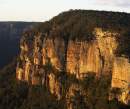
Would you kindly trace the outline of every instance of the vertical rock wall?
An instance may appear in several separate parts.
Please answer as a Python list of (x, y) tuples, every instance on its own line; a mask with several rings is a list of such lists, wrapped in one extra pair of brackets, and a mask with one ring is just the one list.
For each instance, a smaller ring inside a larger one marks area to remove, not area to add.
[(96, 76), (101, 77), (101, 75), (112, 74), (112, 88), (115, 87), (123, 89), (128, 87), (128, 86), (130, 82), (130, 74), (129, 69), (130, 71), (130, 66), (129, 62), (127, 58), (117, 57), (116, 56), (115, 52), (117, 49), (118, 43), (116, 40), (116, 38), (119, 34), (115, 32), (105, 31), (107, 30), (104, 31), (100, 28), (96, 28), (93, 32), (95, 39), (88, 42), (89, 41), (69, 40), (68, 40), (67, 44), (66, 42), (63, 38), (59, 37), (55, 37), (44, 35), (42, 34), (44, 33), (39, 33), (35, 36), (34, 36), (33, 40), (26, 40), (23, 38), (20, 45), (21, 49), (20, 60), (18, 63), (16, 71), (17, 79), (22, 80), (29, 81), (31, 84), (36, 85), (43, 84), (43, 85), (47, 83), (51, 93), (57, 96), (58, 99), (62, 98), (61, 97), (61, 85), (59, 81), (58, 81), (53, 73), (46, 73), (48, 72), (44, 70), (45, 66), (49, 66), (60, 72), (64, 71), (70, 74), (77, 75), (75, 76), (79, 79), (83, 78), (88, 74), (86, 73), (91, 73), (91, 72), (96, 74)]

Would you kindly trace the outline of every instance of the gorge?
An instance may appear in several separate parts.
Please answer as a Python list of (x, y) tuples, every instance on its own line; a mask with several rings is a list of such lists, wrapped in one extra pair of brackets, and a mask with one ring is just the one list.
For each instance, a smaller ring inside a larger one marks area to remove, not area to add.
[[(68, 109), (120, 109), (120, 104), (124, 106), (130, 105), (130, 14), (117, 12), (94, 11), (90, 10), (70, 10), (62, 13), (48, 21), (41, 23), (33, 28), (26, 31), (23, 35), (20, 41), (20, 53), (17, 60), (16, 72), (15, 79), (17, 85), (12, 87), (18, 87), (21, 91), (18, 90), (18, 93), (20, 93), (23, 98), (21, 99), (22, 103), (18, 104), (16, 109), (18, 108), (23, 109), (61, 109), (59, 108)], [(25, 83), (28, 88), (20, 84)], [(17, 97), (19, 94), (16, 93)]]

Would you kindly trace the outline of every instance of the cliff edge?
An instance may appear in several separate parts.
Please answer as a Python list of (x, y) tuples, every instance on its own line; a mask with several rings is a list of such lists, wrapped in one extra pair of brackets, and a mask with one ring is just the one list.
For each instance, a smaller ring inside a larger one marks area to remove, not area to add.
[[(22, 81), (26, 81), (30, 84), (35, 85), (42, 85), (47, 87), (52, 94), (56, 96), (59, 101), (64, 97), (67, 101), (67, 105), (68, 109), (73, 109), (75, 104), (71, 102), (71, 96), (75, 97), (75, 90), (81, 96), (87, 97), (87, 91), (83, 87), (83, 83), (88, 84), (92, 84), (85, 82), (86, 78), (93, 77), (94, 74), (94, 80), (101, 80), (108, 77), (109, 79), (109, 95), (108, 99), (110, 100), (116, 98), (120, 101), (126, 104), (130, 102), (129, 96), (130, 72), (130, 65), (129, 61), (130, 53), (130, 15), (125, 13), (101, 12), (96, 11), (74, 10), (70, 10), (72, 11), (62, 13), (49, 21), (41, 24), (39, 26), (32, 30), (25, 32), (21, 40), (20, 45), (21, 53), (20, 51), (19, 59), (16, 70), (16, 78)], [(114, 90), (120, 90), (121, 93), (118, 93), (118, 97), (114, 95)], [(69, 80), (75, 78), (73, 82)]]

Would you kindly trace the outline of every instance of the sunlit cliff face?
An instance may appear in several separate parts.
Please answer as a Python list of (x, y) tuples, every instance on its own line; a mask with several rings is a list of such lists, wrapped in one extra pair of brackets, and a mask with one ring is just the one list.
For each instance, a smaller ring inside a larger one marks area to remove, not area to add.
[(94, 30), (94, 34), (96, 38), (97, 39), (90, 41), (92, 42), (83, 41), (79, 42), (74, 41), (70, 41), (68, 45), (67, 64), (67, 68), (68, 72), (78, 74), (78, 72), (80, 77), (80, 74), (86, 74), (88, 72), (93, 72), (99, 75), (104, 72), (104, 74), (108, 72), (109, 74), (112, 67), (113, 60), (114, 56), (114, 53), (117, 47), (118, 43), (116, 41), (115, 36), (119, 34), (115, 33), (112, 33), (108, 31), (102, 31), (102, 29), (97, 28)]
[(34, 37), (33, 45), (33, 49), (31, 53), (31, 51), (29, 51), (30, 44), (29, 46), (26, 42), (21, 43), (21, 52), (20, 56), (21, 64), (18, 64), (16, 72), (17, 76), (17, 79), (21, 80), (30, 81), (32, 82), (30, 83), (35, 85), (40, 84), (44, 84), (47, 79), (45, 78), (48, 78), (48, 84), (50, 88), (50, 92), (53, 94), (57, 95), (57, 98), (60, 99), (61, 95), (60, 93), (61, 87), (60, 83), (56, 80), (56, 77), (52, 74), (46, 74), (46, 73), (43, 66), (48, 65), (50, 65), (59, 71), (64, 71), (67, 73), (76, 75), (77, 79), (82, 79), (82, 78), (86, 77), (87, 73), (95, 73), (97, 77), (101, 77), (103, 75), (108, 75), (112, 74), (112, 83), (111, 87), (114, 88), (123, 88), (127, 89), (130, 81), (130, 65), (128, 59), (124, 57), (117, 57), (115, 53), (115, 50), (116, 52), (118, 46), (118, 42), (116, 41), (116, 37), (121, 34), (115, 32), (111, 32), (106, 30), (102, 30), (101, 28), (96, 28), (93, 30), (93, 34), (95, 37), (95, 39), (90, 41), (90, 42), (87, 41), (69, 40), (66, 46), (65, 40), (59, 37), (54, 38), (46, 36), (42, 39), (41, 40), (42, 34), (38, 34), (38, 35)]
[(121, 87), (126, 88), (128, 86), (130, 75), (129, 76), (130, 70), (130, 64), (127, 58), (121, 57), (117, 57), (119, 58), (115, 58), (113, 65), (113, 74), (112, 83), (112, 87), (117, 87), (118, 86), (119, 88), (123, 88)]
[(59, 70), (63, 70), (64, 69), (64, 65), (65, 61), (64, 63), (65, 59), (65, 47), (64, 40), (60, 38), (51, 39), (46, 37), (47, 38), (44, 38), (42, 51), (42, 55), (43, 59), (42, 58), (43, 62), (43, 65), (46, 65), (47, 63), (51, 63), (55, 68)]
[(47, 37), (47, 35), (42, 41), (41, 38), (41, 34), (38, 35), (34, 37), (33, 49), (32, 52), (28, 50), (30, 45), (29, 45), (25, 42), (24, 41), (21, 45), (21, 52), (20, 57), (22, 62), (22, 66), (20, 66), (20, 72), (19, 69), (18, 71), (19, 67), (18, 65), (17, 71), (19, 79), (23, 77), (20, 77), (22, 71), (23, 69), (24, 79), (28, 81), (34, 74), (32, 74), (33, 70), (37, 68), (38, 65), (42, 66), (43, 65), (50, 64), (58, 70), (63, 71), (61, 70), (66, 70), (66, 72), (73, 74), (80, 77), (82, 74), (86, 74), (88, 72), (92, 72), (97, 74), (95, 75), (102, 75), (100, 74), (110, 73), (111, 71), (115, 72), (112, 70), (115, 66), (114, 65), (116, 58), (115, 54), (114, 54), (117, 48), (118, 44), (116, 40), (116, 35), (117, 37), (118, 33), (108, 32), (110, 31), (104, 31), (100, 28), (94, 28), (96, 29), (92, 32), (96, 38), (96, 39), (89, 42), (85, 41), (71, 40), (68, 41), (68, 45), (66, 47), (64, 39), (58, 37), (54, 38)]

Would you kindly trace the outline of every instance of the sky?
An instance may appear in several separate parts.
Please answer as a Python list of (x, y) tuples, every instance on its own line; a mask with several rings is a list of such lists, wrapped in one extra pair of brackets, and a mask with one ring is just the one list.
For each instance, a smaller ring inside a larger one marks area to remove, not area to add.
[(71, 9), (75, 9), (98, 10), (116, 11), (125, 12), (130, 13), (130, 0), (0, 0), (0, 21), (45, 21), (50, 19), (54, 16), (55, 16), (64, 11), (67, 11)]

